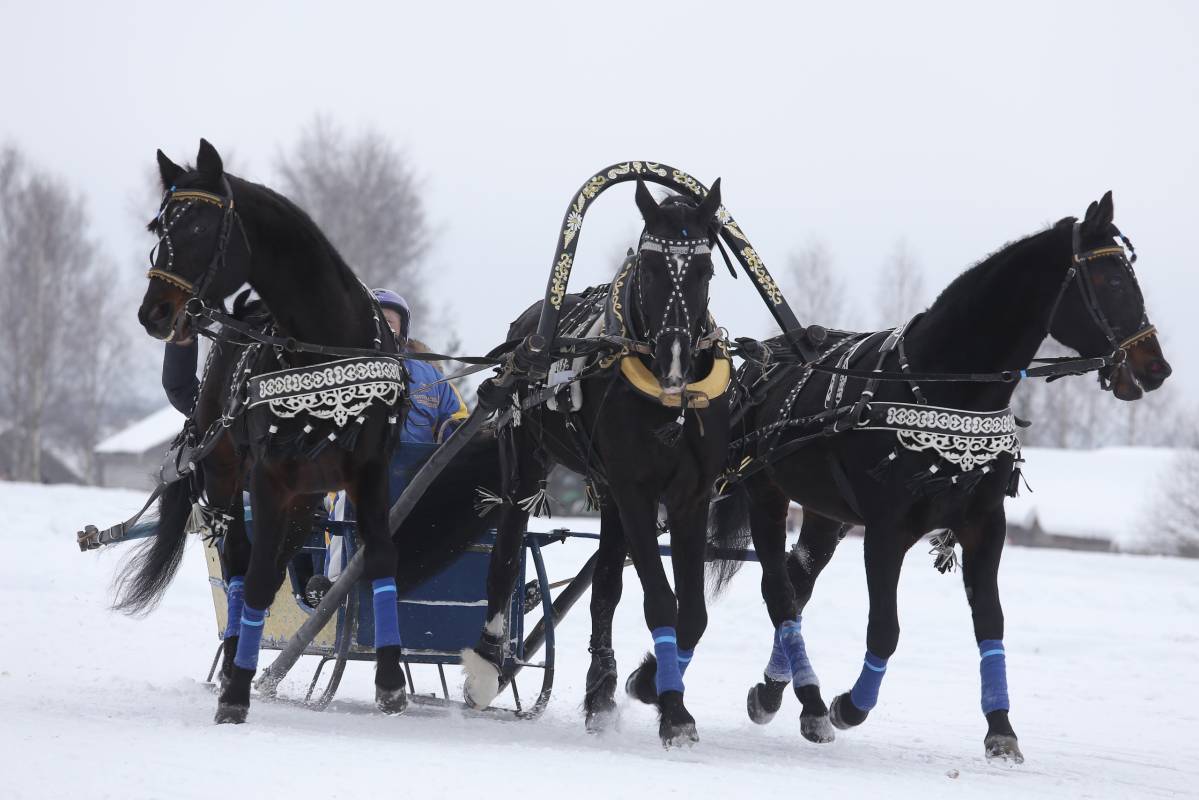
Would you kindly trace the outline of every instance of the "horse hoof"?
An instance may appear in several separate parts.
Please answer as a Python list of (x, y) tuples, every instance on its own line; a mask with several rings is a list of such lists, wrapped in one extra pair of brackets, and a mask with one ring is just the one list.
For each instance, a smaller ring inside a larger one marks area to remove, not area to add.
[(1017, 738), (1013, 735), (999, 734), (987, 735), (984, 742), (986, 758), (988, 762), (1009, 766), (1015, 766), (1024, 763), (1024, 757), (1018, 746)]
[(801, 725), (801, 733), (807, 741), (820, 744), (829, 743), (835, 741), (835, 731), (831, 723), (829, 713), (819, 715), (801, 715), (800, 719)]
[[(749, 718), (756, 724), (765, 725), (772, 721), (781, 705), (782, 692), (778, 692), (777, 699), (771, 696), (770, 687), (760, 682), (751, 687), (747, 696), (747, 710)], [(775, 701), (772, 708), (771, 700)]]
[(631, 673), (626, 681), (625, 688), (627, 695), (647, 705), (658, 705), (659, 701), (656, 685), (657, 662), (653, 655), (649, 654), (637, 668)]
[(481, 709), (489, 707), (499, 693), (500, 672), (498, 667), (474, 649), (465, 648), (461, 655), (465, 678), (463, 689), (464, 702), (471, 708)]
[(617, 713), (615, 705), (605, 708), (587, 711), (585, 719), (585, 726), (587, 733), (595, 735), (603, 734), (615, 727), (617, 720)]
[(829, 720), (834, 727), (841, 730), (847, 730), (864, 722), (869, 712), (859, 709), (853, 704), (848, 692), (835, 697), (829, 709)]
[(245, 723), (247, 718), (249, 707), (244, 705), (239, 705), (224, 703), (219, 703), (218, 707), (214, 720), (215, 724), (241, 724)]
[(376, 705), (381, 712), (387, 715), (397, 715), (403, 713), (407, 707), (408, 703), (407, 691), (404, 687), (393, 690), (384, 689), (376, 687)]
[(671, 723), (664, 720), (660, 725), (660, 737), (665, 749), (676, 747), (690, 747), (700, 742), (696, 726), (694, 722)]

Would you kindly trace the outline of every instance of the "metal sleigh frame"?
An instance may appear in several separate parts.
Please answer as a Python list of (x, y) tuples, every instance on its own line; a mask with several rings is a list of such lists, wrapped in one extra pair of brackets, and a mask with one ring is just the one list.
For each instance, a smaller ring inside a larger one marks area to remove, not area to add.
[[(445, 667), (462, 665), (460, 650), (473, 644), (485, 618), (485, 573), (494, 534), (489, 532), (481, 541), (471, 545), (459, 560), (398, 599), (405, 642), (403, 660), (412, 704), (439, 707), (466, 707), (451, 697)], [(594, 535), (558, 529), (546, 533), (526, 532), (520, 572), (526, 573), (530, 560), (535, 574), (536, 597), (531, 605), (526, 600), (527, 586), (522, 578), (513, 595), (507, 622), (509, 649), (501, 675), (503, 689), (510, 689), (514, 708), (470, 709), (479, 713), (528, 719), (542, 714), (552, 694), (555, 664), (555, 627), (591, 584), (595, 557), (563, 585), (556, 599), (551, 596), (550, 585), (542, 552), (544, 546), (571, 538), (590, 538)], [(305, 646), (302, 654), (319, 657), (303, 701), (309, 708), (324, 710), (333, 700), (349, 661), (374, 661), (374, 649), (370, 644), (374, 621), (368, 586), (361, 582), (345, 596), (335, 617)], [(288, 564), (288, 579), (277, 593), (267, 618), (261, 648), (284, 650), (303, 622), (315, 612), (300, 601), (294, 568)], [(211, 541), (204, 542), (219, 637), (225, 629), (226, 599), (218, 549)], [(354, 550), (354, 523), (346, 522), (320, 525), (297, 558), (322, 550), (325, 531), (347, 537), (351, 555)], [(441, 694), (417, 692), (411, 665), (436, 665)], [(542, 670), (542, 683), (531, 705), (525, 705), (515, 678), (525, 668)], [(541, 616), (525, 636), (525, 618), (533, 605), (540, 605)], [(223, 640), (211, 663), (206, 680), (212, 682), (223, 652)], [(436, 622), (436, 629), (422, 632), (439, 647), (422, 646), (419, 636), (426, 622)], [(318, 691), (321, 675), (329, 663), (333, 664), (327, 683)], [(543, 647), (545, 652), (540, 662), (532, 660)]]
[[(408, 683), (410, 703), (421, 706), (465, 709), (475, 714), (530, 720), (542, 715), (551, 698), (555, 672), (556, 628), (591, 585), (598, 553), (593, 553), (573, 577), (553, 583), (549, 582), (542, 551), (545, 546), (571, 539), (598, 540), (600, 535), (560, 528), (545, 532), (526, 532), (520, 572), (527, 574), (528, 561), (532, 561), (537, 587), (534, 603), (540, 606), (541, 617), (525, 634), (525, 618), (530, 611), (527, 591), (533, 585), (520, 581), (512, 597), (507, 636), (510, 647), (501, 672), (501, 689), (512, 693), (513, 707), (474, 709), (451, 697), (445, 667), (462, 665), (460, 650), (473, 644), (485, 615), (485, 598), (470, 606), (484, 611), (476, 615), (466, 614), (461, 622), (446, 619), (446, 608), (466, 606), (441, 595), (447, 575), (451, 581), (480, 577), (478, 567), (485, 571), (494, 533), (489, 532), (454, 564), (399, 599), (402, 628), (405, 620), (404, 608), (425, 604), (434, 609), (442, 630), (433, 635), (445, 642), (448, 627), (462, 633), (452, 648), (409, 647), (407, 635), (402, 658)], [(369, 597), (369, 587), (363, 582), (347, 595), (337, 614), (303, 650), (303, 654), (319, 658), (303, 700), (305, 706), (319, 711), (327, 708), (335, 697), (348, 662), (373, 662), (375, 650), (361, 638), (363, 620), (373, 623), (371, 605), (362, 603), (363, 597)], [(289, 564), (289, 579), (275, 596), (264, 632), (262, 649), (284, 650), (304, 619), (315, 613), (297, 599), (294, 572)], [(219, 637), (225, 626), (225, 590), (217, 547), (207, 540), (205, 548)], [(527, 668), (542, 670), (542, 681), (534, 701), (527, 707), (522, 700), (515, 676)], [(411, 665), (436, 665), (441, 694), (417, 692)], [(707, 557), (757, 561), (754, 551), (712, 549)], [(223, 642), (218, 646), (206, 678), (211, 684), (223, 652)], [(335, 534), (353, 538), (353, 522), (327, 524), (341, 529)], [(333, 664), (327, 684), (317, 693), (322, 673), (329, 662)], [(671, 547), (662, 544), (659, 554), (670, 558)], [(540, 662), (531, 661), (544, 646), (545, 656)], [(464, 571), (462, 562), (473, 559), (475, 563)], [(314, 543), (303, 550), (312, 553), (319, 547)], [(323, 526), (312, 536), (323, 536), (327, 526)], [(550, 592), (561, 588), (555, 598)]]

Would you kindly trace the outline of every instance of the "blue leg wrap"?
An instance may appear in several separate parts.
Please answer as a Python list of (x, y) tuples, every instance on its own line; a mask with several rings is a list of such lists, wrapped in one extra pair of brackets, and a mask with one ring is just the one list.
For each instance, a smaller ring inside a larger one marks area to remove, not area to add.
[(265, 609), (255, 609), (245, 604), (242, 611), (239, 639), (234, 660), (235, 666), (252, 671), (256, 669), (266, 613)]
[(982, 712), (986, 714), (996, 710), (1010, 710), (1010, 704), (1007, 685), (1005, 652), (1002, 640), (983, 640), (978, 643), (980, 655), (981, 695)]
[(378, 648), (383, 646), (402, 645), (398, 625), (397, 590), (394, 578), (382, 578), (372, 581), (373, 597), (373, 605), (375, 624), (375, 637), (374, 646)]
[(689, 650), (678, 650), (678, 658), (680, 677), (684, 676), (694, 655), (694, 649)]
[(801, 617), (797, 617), (795, 621), (788, 621), (779, 626), (779, 639), (788, 661), (790, 670), (790, 676), (796, 689), (810, 685), (819, 686), (819, 681), (807, 655), (804, 641), (801, 632)]
[(241, 575), (230, 579), (227, 584), (227, 624), (222, 638), (226, 639), (240, 635), (241, 619), (244, 603), (244, 579)]
[(876, 705), (882, 680), (886, 670), (887, 660), (879, 657), (867, 651), (861, 672), (850, 693), (850, 698), (855, 707), (863, 711), (869, 711)]
[(661, 627), (652, 630), (657, 667), (655, 681), (658, 694), (670, 691), (684, 692), (684, 688), (677, 644), (676, 630), (672, 627)]
[(782, 682), (791, 681), (791, 672), (790, 663), (780, 641), (779, 630), (776, 628), (771, 656), (765, 671), (765, 676), (774, 681)]

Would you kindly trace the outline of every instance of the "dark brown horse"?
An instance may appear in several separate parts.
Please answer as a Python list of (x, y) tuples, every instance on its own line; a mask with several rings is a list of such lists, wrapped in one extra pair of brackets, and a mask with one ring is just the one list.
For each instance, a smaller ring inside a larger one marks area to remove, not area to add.
[[(119, 607), (129, 611), (146, 610), (158, 600), (179, 564), (193, 500), (200, 499), (208, 517), (227, 527), (223, 550), (230, 609), (217, 722), (245, 721), (264, 617), (283, 579), (285, 538), (308, 532), (319, 493), (345, 488), (355, 505), (365, 552), (365, 577), (374, 585), (376, 601), (377, 701), (386, 712), (400, 711), (406, 703), (395, 602), (396, 549), (388, 526), (388, 472), (405, 394), (399, 348), (375, 300), (309, 217), (279, 193), (225, 173), (218, 151), (202, 139), (194, 170), (184, 168), (157, 153), (165, 198), (150, 229), (160, 237), (138, 319), (150, 335), (167, 341), (194, 335), (196, 320), (248, 282), (266, 306), (262, 331), (289, 345), (264, 345), (227, 331), (218, 334), (213, 357), (223, 373), (205, 379), (189, 430), (195, 439), (218, 435), (218, 443), (196, 468), (195, 479), (172, 483), (161, 498), (159, 532), (126, 571)], [(247, 540), (242, 511), (242, 486), (250, 489), (255, 529), (253, 545)], [(291, 346), (293, 340), (339, 351), (336, 358)]]

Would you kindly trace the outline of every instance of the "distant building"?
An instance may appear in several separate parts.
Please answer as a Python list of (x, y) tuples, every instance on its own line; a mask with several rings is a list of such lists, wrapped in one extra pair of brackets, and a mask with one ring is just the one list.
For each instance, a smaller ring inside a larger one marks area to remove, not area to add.
[(95, 449), (99, 486), (139, 489), (152, 489), (156, 484), (155, 475), (171, 442), (182, 429), (186, 417), (172, 407), (167, 406), (118, 432), (99, 443)]
[[(66, 459), (43, 446), (40, 458), (40, 469), (39, 482), (44, 484), (85, 483), (83, 477), (67, 463)], [(17, 478), (18, 444), (17, 432), (11, 429), (0, 430), (0, 480), (13, 480)]]

